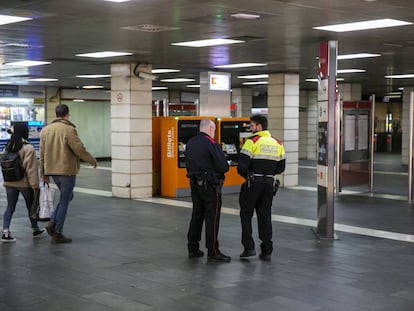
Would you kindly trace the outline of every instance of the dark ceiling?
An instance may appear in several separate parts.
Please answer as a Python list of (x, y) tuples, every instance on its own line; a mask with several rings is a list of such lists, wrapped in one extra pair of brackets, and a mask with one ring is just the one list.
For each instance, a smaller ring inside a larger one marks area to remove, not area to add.
[[(101, 84), (110, 89), (110, 79), (88, 80), (74, 77), (80, 74), (110, 74), (110, 63), (121, 62), (149, 62), (156, 68), (172, 68), (182, 70), (177, 74), (163, 74), (161, 78), (176, 77), (194, 78), (198, 84), (200, 71), (216, 70), (212, 66), (231, 63), (250, 62), (268, 63), (266, 67), (232, 70), (232, 87), (241, 87), (241, 83), (247, 81), (235, 78), (241, 74), (288, 72), (299, 72), (301, 89), (316, 89), (316, 83), (306, 82), (305, 78), (316, 78), (318, 45), (325, 40), (338, 40), (339, 55), (364, 52), (381, 54), (381, 57), (339, 61), (338, 69), (356, 68), (367, 70), (363, 73), (338, 75), (349, 83), (362, 83), (363, 94), (375, 93), (379, 97), (404, 86), (414, 85), (414, 81), (407, 79), (384, 79), (385, 74), (414, 73), (414, 25), (399, 27), (343, 33), (338, 33), (315, 30), (314, 26), (388, 18), (414, 22), (414, 0), (406, 0), (239, 0), (132, 0), (121, 4), (100, 0), (0, 0), (0, 14), (24, 16), (31, 16), (34, 20), (0, 26), (0, 56), (3, 63), (26, 59), (51, 61), (50, 65), (31, 67), (28, 72), (7, 72), (0, 67), (0, 81), (11, 80), (18, 84), (41, 85), (52, 85), (71, 88), (89, 84)], [(247, 42), (240, 44), (199, 48), (172, 46), (173, 42), (218, 38), (243, 38)], [(132, 56), (98, 59), (77, 57), (75, 54), (108, 50), (130, 52)], [(257, 20), (242, 20), (231, 17), (233, 13), (247, 13), (261, 15)], [(29, 77), (59, 78), (57, 83), (23, 82)], [(185, 83), (165, 84), (155, 80), (154, 86), (166, 85), (171, 89), (189, 90)], [(254, 90), (264, 93), (266, 86), (256, 86)], [(137, 31), (140, 25), (154, 25), (145, 27), (146, 31)], [(159, 26), (171, 28), (163, 30)]]

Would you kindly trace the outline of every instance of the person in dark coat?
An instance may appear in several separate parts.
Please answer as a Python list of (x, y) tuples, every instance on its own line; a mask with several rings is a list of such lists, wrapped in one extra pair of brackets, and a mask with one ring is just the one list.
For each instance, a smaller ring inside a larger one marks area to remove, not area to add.
[(185, 152), (186, 160), (187, 176), (190, 180), (191, 192), (193, 206), (193, 210), (188, 232), (188, 246), (189, 258), (203, 257), (204, 253), (199, 248), (203, 223), (205, 221), (205, 233), (206, 247), (208, 251), (208, 261), (223, 262), (231, 262), (231, 257), (227, 256), (220, 252), (217, 236), (218, 236), (220, 215), (222, 201), (221, 194), (221, 190), (224, 180), (224, 173), (228, 171), (229, 167), (224, 153), (221, 147), (214, 139), (215, 129), (215, 123), (209, 119), (202, 119), (199, 128), (199, 133), (188, 141)]

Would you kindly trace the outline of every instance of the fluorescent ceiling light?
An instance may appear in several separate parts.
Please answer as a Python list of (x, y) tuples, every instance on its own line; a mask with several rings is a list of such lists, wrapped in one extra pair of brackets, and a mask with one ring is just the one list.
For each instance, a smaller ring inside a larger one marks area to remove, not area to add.
[(174, 78), (170, 79), (166, 79), (160, 80), (162, 82), (191, 82), (195, 81), (195, 79), (181, 78)]
[(201, 40), (191, 41), (172, 43), (171, 45), (181, 46), (192, 47), (204, 47), (208, 46), (225, 45), (230, 44), (241, 43), (246, 42), (241, 40), (223, 39), (204, 39), (206, 40)]
[(83, 102), (86, 100), (82, 99), (73, 99), (74, 102)]
[(245, 82), (241, 84), (246, 85), (257, 85), (264, 84), (268, 84), (268, 82), (266, 81), (255, 81), (253, 82)]
[[(316, 78), (309, 78), (304, 81), (311, 82), (316, 82), (320, 81)], [(344, 78), (337, 78), (336, 81), (344, 81)]]
[(152, 87), (152, 90), (163, 90), (168, 89), (168, 87)]
[(101, 85), (100, 85), (86, 85), (81, 87), (84, 89), (101, 89), (105, 87)]
[(236, 64), (232, 64), (222, 65), (214, 66), (214, 68), (225, 68), (229, 69), (236, 68), (243, 68), (252, 67), (261, 66), (265, 66), (268, 64), (262, 63), (240, 63)]
[(105, 1), (114, 2), (118, 3), (130, 1), (131, 0), (103, 0)]
[(0, 25), (4, 25), (13, 23), (20, 22), (28, 20), (32, 20), (32, 18), (24, 17), (15, 16), (7, 15), (0, 15)]
[(359, 73), (366, 72), (366, 70), (358, 69), (343, 69), (341, 70), (337, 70), (338, 75), (339, 74), (350, 73)]
[(357, 54), (352, 54), (338, 55), (337, 59), (340, 60), (353, 59), (364, 58), (377, 57), (381, 56), (380, 54), (362, 53), (355, 53)]
[(87, 74), (85, 75), (76, 75), (77, 78), (85, 78), (89, 79), (90, 77), (90, 79), (99, 78), (110, 78), (111, 76), (112, 75), (108, 75), (100, 74), (102, 75), (96, 74)]
[(231, 14), (232, 17), (240, 19), (250, 19), (248, 20), (255, 19), (259, 19), (261, 16), (260, 15), (244, 13), (237, 13), (235, 14)]
[(255, 75), (247, 75), (237, 76), (237, 78), (244, 79), (253, 79), (268, 78), (269, 75), (267, 74), (257, 74)]
[(153, 73), (155, 74), (168, 73), (180, 72), (180, 70), (172, 69), (153, 69), (152, 72)]
[(25, 60), (23, 61), (19, 61), (15, 62), (5, 63), (4, 66), (8, 66), (23, 67), (28, 67), (42, 65), (51, 64), (51, 62), (41, 61), (35, 61)]
[(372, 29), (391, 27), (409, 25), (413, 23), (398, 20), (390, 19), (379, 19), (377, 20), (366, 21), (360, 22), (348, 23), (333, 25), (313, 27), (313, 29), (329, 31), (340, 32), (354, 31)]
[(191, 88), (200, 88), (200, 85), (186, 85), (186, 87)]
[(96, 52), (80, 54), (76, 54), (75, 56), (85, 57), (98, 58), (114, 57), (121, 56), (129, 56), (133, 53), (123, 52), (107, 51), (104, 51), (100, 52)]
[(28, 79), (28, 81), (37, 82), (51, 82), (58, 81), (58, 79), (54, 78), (35, 78), (31, 79)]
[(385, 76), (385, 78), (394, 79), (412, 78), (414, 78), (414, 74), (403, 74), (399, 75), (389, 75)]

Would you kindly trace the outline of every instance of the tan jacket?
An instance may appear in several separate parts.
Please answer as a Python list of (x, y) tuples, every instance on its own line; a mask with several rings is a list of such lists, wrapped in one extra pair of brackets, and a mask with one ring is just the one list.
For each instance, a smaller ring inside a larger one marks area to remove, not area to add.
[(39, 188), (39, 184), (38, 165), (36, 157), (36, 152), (34, 148), (31, 144), (28, 143), (23, 145), (22, 149), (18, 152), (25, 172), (24, 178), (18, 181), (7, 181), (9, 182), (4, 181), (3, 185), (6, 187), (27, 188), (32, 188), (34, 189)]
[(97, 161), (86, 149), (78, 135), (75, 125), (66, 119), (58, 118), (49, 125), (42, 129), (40, 136), (40, 169), (41, 177), (53, 175), (64, 175), (66, 176), (75, 175), (79, 172), (80, 166), (80, 158), (94, 166), (97, 166)]

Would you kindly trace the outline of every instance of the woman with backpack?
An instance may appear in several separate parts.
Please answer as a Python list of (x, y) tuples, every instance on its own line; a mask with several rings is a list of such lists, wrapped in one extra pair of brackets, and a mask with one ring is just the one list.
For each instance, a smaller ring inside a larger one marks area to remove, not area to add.
[[(7, 207), (3, 215), (3, 232), (1, 240), (3, 242), (14, 242), (17, 240), (11, 236), (10, 229), (10, 225), (13, 213), (14, 213), (20, 192), (23, 195), (31, 224), (33, 237), (39, 237), (44, 231), (44, 229), (39, 229), (36, 219), (30, 218), (30, 212), (34, 197), (35, 190), (37, 191), (39, 187), (38, 165), (37, 162), (35, 149), (28, 141), (29, 131), (26, 123), (20, 122), (22, 123), (15, 123), (13, 127), (13, 132), (10, 139), (5, 146), (5, 153), (18, 153), (20, 159), (24, 174), (23, 178), (13, 181), (4, 181), (3, 184), (6, 190), (7, 200)], [(6, 178), (10, 180), (14, 178)]]

